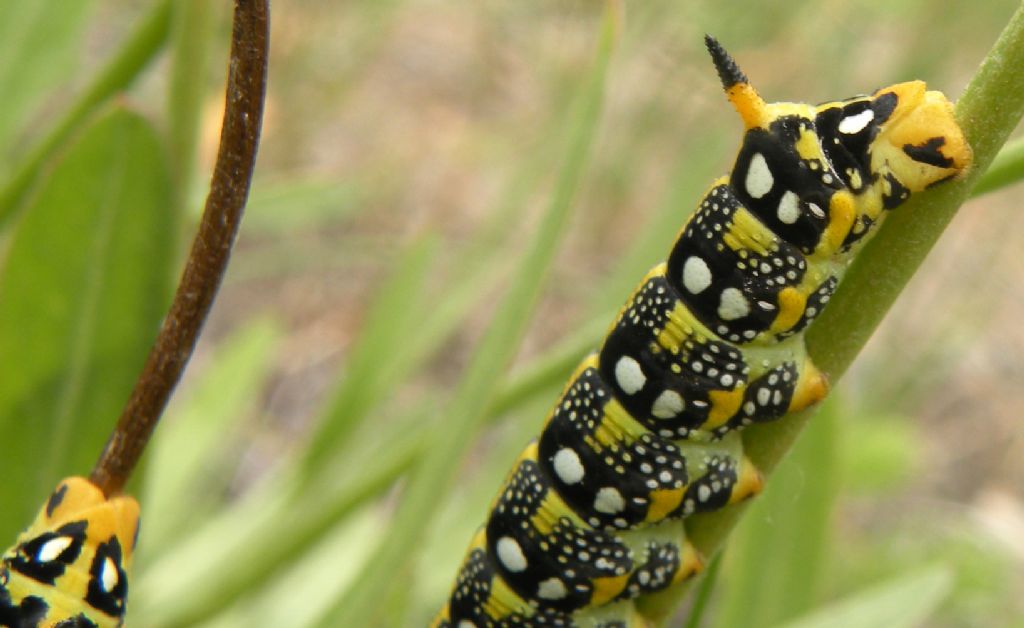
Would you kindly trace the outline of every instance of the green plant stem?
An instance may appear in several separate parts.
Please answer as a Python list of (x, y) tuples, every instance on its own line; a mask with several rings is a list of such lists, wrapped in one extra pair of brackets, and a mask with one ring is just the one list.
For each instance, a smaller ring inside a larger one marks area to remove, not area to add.
[[(978, 69), (955, 108), (955, 114), (974, 152), (974, 164), (965, 178), (917, 195), (890, 216), (854, 262), (830, 304), (807, 333), (808, 353), (820, 369), (834, 382), (845, 372), (964, 201), (968, 198), (974, 184), (985, 171), (1024, 113), (1024, 5), (1012, 17), (1001, 35)], [(743, 435), (746, 452), (756, 465), (766, 473), (770, 472), (789, 449), (811, 414), (813, 410), (789, 415), (773, 425), (753, 427)], [(744, 509), (741, 505), (690, 519), (687, 523), (690, 539), (703, 555), (712, 557), (719, 548)], [(638, 604), (644, 614), (657, 623), (665, 620), (688, 587), (684, 584), (659, 594), (642, 599)]]
[(555, 346), (530, 362), (510, 376), (503, 379), (488, 410), (488, 418), (493, 420), (514, 409), (526, 405), (538, 395), (548, 393), (550, 388), (563, 384), (581, 360), (581, 356), (585, 355), (599, 345), (602, 333), (607, 329), (607, 321), (611, 316), (605, 315), (591, 320)]
[(722, 561), (722, 555), (718, 554), (712, 560), (706, 571), (703, 575), (694, 600), (692, 608), (687, 619), (686, 628), (700, 628), (702, 620), (713, 591), (716, 584)]
[[(217, 571), (216, 577), (208, 579), (216, 585), (183, 596), (167, 611), (162, 624), (166, 628), (182, 628), (201, 624), (244, 596), (262, 587), (292, 564), (297, 556), (304, 556), (333, 529), (355, 510), (376, 498), (399, 477), (410, 469), (423, 447), (423, 436), (416, 433), (417, 439), (408, 438), (398, 443), (361, 469), (358, 481), (332, 490), (324, 487), (290, 500), (287, 509), (268, 520), (265, 524), (233, 540), (221, 561), (216, 562), (211, 569)], [(243, 552), (245, 547), (261, 547), (265, 550), (253, 555), (245, 570), (237, 569), (230, 561), (230, 551)]]
[(0, 229), (10, 220), (35, 181), (40, 170), (89, 115), (116, 93), (127, 87), (156, 55), (166, 40), (169, 31), (171, 0), (162, 0), (151, 12), (120, 50), (116, 57), (110, 60), (72, 106), (41, 141), (22, 159), (0, 192)]

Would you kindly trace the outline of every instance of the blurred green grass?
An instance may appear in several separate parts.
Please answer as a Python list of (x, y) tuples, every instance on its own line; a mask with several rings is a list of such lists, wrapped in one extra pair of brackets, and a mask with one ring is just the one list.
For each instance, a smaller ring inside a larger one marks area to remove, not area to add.
[[(455, 393), (479, 372), (472, 357), (502, 308), (501, 302), (564, 172), (580, 95), (593, 76), (603, 4), (498, 2), (464, 7), (428, 1), (350, 2), (304, 2), (274, 6), (270, 105), (252, 202), (227, 281), (197, 356), (145, 468), (143, 507), (163, 518), (143, 540), (129, 626), (341, 625), (332, 607), (355, 590), (375, 547), (400, 542), (410, 560), (383, 575), (401, 588), (365, 601), (388, 607), (387, 625), (422, 625), (445, 596), (464, 548), (516, 453), (538, 429), (567, 372), (600, 335), (634, 283), (658, 260), (711, 178), (727, 169), (740, 131), (701, 49), (704, 31), (722, 39), (767, 99), (823, 101), (914, 77), (956, 95), (1017, 4), (1009, 1), (937, 8), (929, 2), (790, 2), (770, 7), (659, 0), (628, 5), (606, 77), (604, 106), (590, 134), (565, 240), (546, 272), (546, 288), (510, 373), (487, 379), (489, 404), (473, 404), (486, 429), (460, 433), (450, 451), (436, 449), (452, 435)], [(993, 625), (1024, 616), (1019, 596), (1024, 568), (1023, 433), (1016, 418), (1024, 377), (1017, 360), (1024, 338), (1015, 326), (1021, 303), (1018, 214), (1009, 192), (982, 198), (960, 216), (860, 360), (735, 533), (704, 612), (704, 625), (773, 625), (798, 619), (885, 581), (907, 599), (932, 597), (929, 625)], [(144, 113), (160, 137), (179, 217), (162, 234), (173, 247), (189, 233), (215, 146), (228, 14), (187, 2), (173, 5), (151, 69), (139, 65), (118, 85), (119, 101)], [(44, 56), (29, 54), (32, 40), (0, 60), (0, 80), (32, 72), (14, 62), (47, 64), (43, 72), (4, 107), (12, 177), (112, 57), (141, 21), (160, 18), (161, 4), (98, 0), (68, 19)], [(399, 479), (427, 455), (457, 466), (458, 486), (432, 498), (440, 514), (415, 528), (394, 527), (408, 483)], [(50, 486), (60, 473), (32, 468), (20, 416), (2, 416), (1, 458)], [(0, 511), (0, 529), (12, 535), (47, 489), (17, 486)], [(120, 407), (112, 401), (68, 428), (102, 434)], [(21, 205), (5, 241), (4, 274), (16, 272), (14, 243), (32, 215)], [(59, 472), (81, 472), (99, 449), (83, 443)], [(0, 310), (46, 286), (41, 284), (0, 293)], [(128, 291), (143, 302), (166, 298), (165, 286)], [(169, 280), (172, 272), (142, 252), (124, 263), (150, 265)], [(119, 363), (141, 359), (147, 344), (137, 340)], [(44, 162), (43, 176), (68, 149), (66, 139)], [(78, 133), (99, 114), (95, 107), (74, 123)]]

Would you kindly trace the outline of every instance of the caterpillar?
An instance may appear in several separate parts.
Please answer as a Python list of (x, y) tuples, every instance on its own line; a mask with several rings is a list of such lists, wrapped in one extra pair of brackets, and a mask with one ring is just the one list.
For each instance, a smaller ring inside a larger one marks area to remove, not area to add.
[(136, 465), (193, 350), (224, 273), (248, 195), (261, 127), (268, 60), (269, 0), (236, 0), (224, 118), (220, 145), (203, 216), (172, 303), (149, 356), (111, 436), (88, 478), (70, 477), (60, 482), (41, 508), (36, 518), (0, 558), (0, 626), (15, 628), (114, 628), (124, 625), (130, 569), (139, 531), (140, 507), (136, 500), (122, 491)]
[(618, 314), (599, 350), (583, 359), (562, 392), (539, 434), (518, 457), (460, 566), (450, 595), (431, 625), (437, 628), (540, 626), (615, 628), (648, 626), (633, 601), (691, 577), (702, 569), (703, 559), (686, 537), (685, 519), (693, 514), (714, 511), (757, 494), (763, 485), (762, 474), (744, 454), (738, 431), (752, 424), (770, 422), (819, 402), (828, 392), (828, 382), (807, 355), (803, 333), (827, 305), (847, 266), (886, 215), (916, 192), (966, 173), (973, 156), (946, 97), (917, 81), (896, 84), (865, 95), (820, 104), (766, 103), (720, 44), (708, 35), (704, 40), (727, 97), (745, 125), (742, 142), (731, 172), (713, 182), (679, 233), (666, 260), (648, 272)]

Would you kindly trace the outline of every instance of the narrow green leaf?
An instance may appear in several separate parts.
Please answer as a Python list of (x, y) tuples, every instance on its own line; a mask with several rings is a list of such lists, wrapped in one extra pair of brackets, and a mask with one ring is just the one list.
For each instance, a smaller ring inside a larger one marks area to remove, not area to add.
[(1004, 146), (993, 161), (991, 166), (978, 180), (977, 184), (972, 191), (972, 196), (976, 197), (1011, 185), (1024, 179), (1024, 138), (1018, 138)]
[(0, 188), (0, 230), (4, 227), (24, 200), (42, 168), (83, 124), (88, 117), (98, 111), (101, 105), (115, 94), (129, 85), (155, 56), (164, 43), (168, 31), (171, 0), (161, 0), (119, 51), (117, 55), (107, 63), (44, 137), (22, 158)]
[(589, 156), (603, 102), (604, 83), (613, 47), (616, 15), (610, 4), (604, 22), (596, 60), (574, 117), (567, 158), (559, 176), (552, 200), (492, 323), (474, 355), (448, 412), (443, 413), (445, 422), (442, 430), (438, 430), (422, 462), (411, 476), (387, 541), (373, 556), (362, 576), (321, 620), (323, 626), (369, 626), (390, 598), (398, 574), (405, 573), (425, 532), (425, 523), (431, 519), (439, 503), (438, 496), (444, 494), (493, 397), (498, 379), (513, 357), (541, 289), (542, 281), (552, 263), (555, 251), (568, 219), (573, 199)]
[(928, 439), (920, 424), (907, 414), (877, 414), (867, 414), (854, 417), (857, 447), (850, 447), (842, 462), (846, 469), (844, 487), (848, 493), (857, 496), (868, 495), (878, 497), (918, 481), (921, 477), (930, 473), (927, 463), (926, 446)]
[(34, 122), (41, 106), (54, 97), (53, 90), (70, 79), (78, 64), (82, 35), (94, 2), (84, 0), (70, 3), (59, 0), (20, 0), (5, 2), (3, 18), (0, 22), (0, 94), (4, 95), (0, 103), (0, 169), (8, 172), (11, 160), (19, 151), (27, 123)]
[[(345, 446), (345, 439), (380, 401), (411, 372), (442, 345), (452, 332), (456, 330), (472, 307), (489, 296), (479, 287), (500, 285), (502, 267), (507, 259), (502, 245), (510, 223), (518, 217), (524, 191), (519, 182), (535, 179), (533, 165), (526, 167), (506, 193), (505, 200), (484, 227), (484, 233), (468, 247), (456, 253), (459, 265), (443, 299), (439, 300), (423, 290), (433, 267), (426, 262), (434, 256), (416, 247), (406, 251), (397, 263), (395, 276), (384, 284), (366, 318), (336, 393), (321, 419), (323, 433), (314, 439), (307, 455), (321, 459), (310, 461), (310, 471)], [(338, 430), (338, 435), (325, 437), (333, 430)]]
[[(304, 628), (315, 625), (317, 618), (339, 593), (360, 577), (363, 563), (379, 542), (385, 540), (386, 529), (381, 524), (385, 514), (371, 508), (363, 508), (338, 525), (334, 525), (317, 544), (301, 555), (301, 560), (296, 560), (280, 568), (263, 588), (249, 590), (247, 596), (236, 603), (226, 616), (235, 620), (227, 626), (278, 626), (292, 628)], [(344, 556), (346, 560), (338, 561), (337, 556)], [(181, 628), (191, 627), (196, 624), (187, 624)]]
[(175, 401), (162, 422), (160, 436), (150, 446), (147, 483), (143, 508), (147, 518), (145, 552), (156, 553), (171, 547), (176, 536), (186, 533), (210, 514), (225, 491), (232, 470), (224, 468), (226, 443), (233, 442), (231, 435), (241, 430), (239, 424), (259, 399), (252, 391), (260, 390), (268, 373), (281, 333), (277, 326), (265, 319), (257, 319), (235, 332), (219, 347), (200, 373), (197, 385), (189, 389), (189, 396)]
[(700, 628), (706, 611), (714, 590), (719, 581), (719, 575), (722, 563), (722, 554), (718, 554), (712, 560), (705, 572), (700, 575), (700, 582), (684, 628)]
[(932, 615), (943, 600), (951, 591), (954, 580), (952, 571), (946, 566), (938, 565), (879, 584), (816, 611), (798, 620), (786, 624), (780, 628), (859, 628), (867, 626), (884, 626), (888, 628), (909, 628), (922, 625)]
[(196, 160), (200, 116), (207, 85), (206, 81), (210, 58), (209, 51), (214, 33), (214, 4), (204, 0), (180, 0), (172, 5), (170, 46), (172, 63), (168, 88), (168, 140), (171, 171), (175, 181), (176, 207), (182, 207), (189, 198)]
[(302, 178), (275, 183), (258, 180), (254, 183), (246, 210), (246, 229), (248, 233), (266, 232), (276, 237), (293, 230), (321, 228), (345, 220), (371, 204), (366, 202), (367, 192), (360, 183), (313, 178)]
[(312, 490), (300, 492), (295, 466), (282, 472), (280, 476), (253, 491), (170, 548), (166, 548), (152, 565), (142, 573), (134, 588), (132, 610), (155, 626), (193, 626), (218, 614), (228, 605), (243, 597), (272, 584), (278, 574), (305, 559), (310, 552), (356, 509), (374, 500), (404, 472), (408, 470), (423, 445), (423, 433), (408, 428), (405, 435), (381, 434), (388, 444), (366, 451), (359, 461), (342, 461), (342, 469), (331, 484), (319, 484)]
[(837, 440), (837, 399), (831, 398), (804, 431), (790, 454), (776, 470), (763, 495), (753, 503), (734, 535), (727, 552), (722, 582), (718, 625), (722, 627), (745, 627), (754, 623), (771, 624), (800, 615), (816, 604), (828, 545), (830, 517), (840, 483), (839, 476), (841, 469)]
[(408, 339), (416, 333), (416, 322), (422, 317), (422, 313), (409, 305), (418, 301), (430, 268), (429, 262), (437, 245), (435, 238), (422, 238), (407, 250), (399, 261), (395, 275), (383, 287), (366, 317), (366, 321), (351, 351), (344, 377), (326, 411), (314, 436), (305, 452), (305, 474), (308, 479), (322, 468), (366, 417), (370, 409), (394, 385), (395, 377), (391, 374), (396, 361), (385, 358), (402, 350)]
[(489, 418), (496, 418), (534, 400), (539, 395), (547, 393), (551, 388), (561, 386), (579, 363), (582, 357), (598, 345), (602, 333), (607, 330), (610, 314), (606, 313), (584, 324), (576, 331), (504, 379), (495, 394), (495, 400), (488, 409)]
[(119, 108), (104, 116), (84, 132), (44, 182), (31, 208), (15, 231), (0, 280), (0, 354), (6, 367), (0, 381), (0, 445), (5, 463), (5, 481), (0, 484), (0, 503), (4, 504), (0, 538), (11, 538), (18, 525), (28, 520), (35, 501), (46, 494), (63, 474), (87, 472), (108, 436), (164, 315), (173, 252), (168, 245), (170, 183), (162, 146), (150, 123), (133, 113)]

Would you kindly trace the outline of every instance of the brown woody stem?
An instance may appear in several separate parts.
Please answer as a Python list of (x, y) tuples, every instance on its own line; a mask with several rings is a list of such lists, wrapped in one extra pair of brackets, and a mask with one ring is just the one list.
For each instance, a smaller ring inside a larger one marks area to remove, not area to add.
[(236, 0), (224, 116), (219, 149), (203, 216), (174, 299), (145, 365), (113, 432), (89, 478), (107, 495), (119, 493), (132, 473), (190, 357), (222, 279), (238, 229), (252, 178), (261, 124), (266, 83), (269, 37), (269, 0)]

